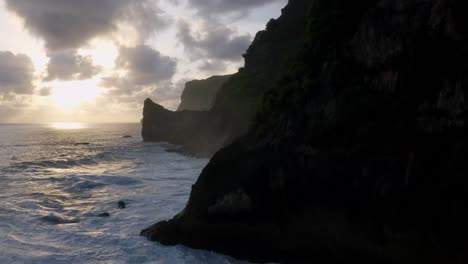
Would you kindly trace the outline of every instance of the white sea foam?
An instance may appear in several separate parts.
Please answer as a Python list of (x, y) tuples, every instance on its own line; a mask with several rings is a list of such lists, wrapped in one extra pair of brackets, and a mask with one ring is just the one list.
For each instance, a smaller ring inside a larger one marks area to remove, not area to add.
[[(104, 125), (89, 125), (77, 130), (63, 130), (41, 125), (0, 125), (0, 263), (189, 263), (241, 263), (231, 258), (206, 251), (194, 250), (182, 246), (168, 247), (148, 241), (139, 235), (140, 230), (160, 220), (167, 219), (179, 212), (186, 204), (191, 186), (208, 160), (191, 158), (164, 151), (168, 144), (142, 143), (138, 124), (108, 124)], [(116, 203), (121, 200), (126, 203), (126, 209), (119, 209)], [(110, 217), (98, 217), (107, 212)], [(84, 141), (91, 144), (75, 144)]]

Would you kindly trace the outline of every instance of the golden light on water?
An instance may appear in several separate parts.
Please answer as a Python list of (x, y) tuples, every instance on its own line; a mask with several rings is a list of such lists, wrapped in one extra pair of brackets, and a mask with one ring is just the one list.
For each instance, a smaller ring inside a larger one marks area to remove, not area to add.
[(53, 123), (52, 126), (53, 128), (63, 130), (80, 129), (84, 128), (84, 124), (80, 123)]

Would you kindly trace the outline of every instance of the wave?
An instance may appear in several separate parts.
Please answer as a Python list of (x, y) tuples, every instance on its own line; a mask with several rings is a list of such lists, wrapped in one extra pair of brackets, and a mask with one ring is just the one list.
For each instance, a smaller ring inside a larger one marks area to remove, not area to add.
[(64, 189), (64, 191), (72, 193), (81, 192), (98, 188), (101, 188), (107, 185), (107, 184), (97, 182), (86, 180), (85, 181), (81, 181), (72, 185), (71, 187)]
[(70, 219), (53, 213), (50, 214), (39, 219), (50, 224), (56, 225), (63, 224), (68, 224), (77, 223), (80, 221), (79, 218), (74, 218)]
[(15, 162), (15, 160), (11, 160), (10, 166), (6, 167), (5, 170), (34, 170), (43, 168), (47, 168), (64, 169), (81, 166), (94, 165), (98, 164), (104, 161), (111, 161), (116, 159), (114, 154), (110, 152), (102, 152), (93, 155), (87, 154), (83, 154), (84, 157), (76, 158), (67, 158), (51, 160), (27, 161), (19, 162)]

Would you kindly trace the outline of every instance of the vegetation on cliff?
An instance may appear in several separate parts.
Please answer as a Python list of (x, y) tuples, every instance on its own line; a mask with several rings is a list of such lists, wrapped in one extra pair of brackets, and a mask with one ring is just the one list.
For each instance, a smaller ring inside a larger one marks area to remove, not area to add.
[(468, 89), (468, 20), (464, 14), (468, 11), (468, 2), (460, 0), (373, 0), (363, 1), (333, 0), (314, 0), (307, 24), (306, 40), (296, 63), (265, 95), (254, 125), (248, 134), (215, 154), (195, 184), (185, 210), (171, 220), (161, 222), (143, 231), (143, 235), (166, 244), (181, 243), (192, 247), (214, 250), (247, 259), (262, 261), (322, 261), (329, 263), (359, 260), (363, 263), (461, 263), (467, 262), (468, 229), (466, 223), (468, 219), (468, 168), (466, 159), (468, 155), (467, 110), (465, 99)]

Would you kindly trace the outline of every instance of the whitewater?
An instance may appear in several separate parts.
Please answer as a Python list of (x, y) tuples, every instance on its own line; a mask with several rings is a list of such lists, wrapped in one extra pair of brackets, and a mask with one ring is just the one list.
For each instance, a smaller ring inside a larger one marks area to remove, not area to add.
[[(139, 124), (57, 124), (53, 125), (0, 125), (0, 263), (189, 263), (242, 263), (229, 257), (206, 251), (196, 250), (181, 246), (166, 247), (138, 235), (141, 230), (157, 221), (169, 219), (183, 209), (188, 199), (191, 187), (208, 160), (184, 156), (171, 151), (175, 147), (168, 144), (142, 142)], [(124, 201), (126, 208), (118, 209), (118, 201)]]

